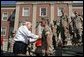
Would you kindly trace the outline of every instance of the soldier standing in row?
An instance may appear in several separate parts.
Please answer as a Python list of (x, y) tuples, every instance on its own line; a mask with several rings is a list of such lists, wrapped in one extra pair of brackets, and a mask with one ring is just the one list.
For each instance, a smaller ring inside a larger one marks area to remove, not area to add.
[(40, 47), (41, 49), (39, 50), (42, 50), (43, 56), (50, 56), (51, 55), (53, 51), (51, 50), (53, 50), (52, 37), (52, 33), (51, 29), (49, 25), (49, 20), (47, 19), (42, 18), (41, 23), (39, 23), (38, 30), (37, 30), (42, 37), (42, 46)]
[(64, 29), (65, 41), (65, 45), (70, 45), (72, 44), (68, 44), (68, 39), (71, 39), (69, 32), (69, 26), (68, 17), (65, 15), (62, 21), (62, 25)]
[(76, 28), (78, 32), (79, 37), (77, 38), (79, 38), (79, 42), (83, 41), (82, 40), (82, 36), (83, 26), (83, 18), (79, 15), (78, 14), (75, 10), (74, 15), (75, 13), (75, 20), (74, 20)]

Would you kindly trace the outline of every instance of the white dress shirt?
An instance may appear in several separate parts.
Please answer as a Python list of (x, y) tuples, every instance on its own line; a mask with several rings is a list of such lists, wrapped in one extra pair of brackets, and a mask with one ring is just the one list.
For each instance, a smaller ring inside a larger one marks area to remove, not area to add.
[(28, 44), (28, 40), (31, 42), (33, 42), (37, 40), (39, 36), (35, 35), (36, 34), (30, 33), (32, 32), (28, 30), (26, 26), (21, 26), (16, 33), (14, 40), (17, 41), (21, 41), (27, 44)]

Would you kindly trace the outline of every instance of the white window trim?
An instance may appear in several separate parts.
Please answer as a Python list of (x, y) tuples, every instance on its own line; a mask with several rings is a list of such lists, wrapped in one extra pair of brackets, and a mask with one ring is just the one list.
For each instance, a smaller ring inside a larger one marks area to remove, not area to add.
[(29, 10), (29, 15), (27, 16), (30, 16), (30, 8), (28, 7), (23, 7), (22, 10), (22, 16), (24, 16), (24, 8), (28, 8)]
[[(40, 7), (40, 12), (39, 16), (43, 17), (47, 16), (47, 15), (48, 10), (47, 7)], [(41, 15), (41, 8), (46, 8), (46, 15), (42, 16)]]
[(61, 11), (61, 15), (58, 13), (58, 9), (60, 9), (60, 7), (57, 7), (57, 16), (58, 16), (62, 16), (62, 12)]
[[(5, 34), (3, 35), (1, 34), (1, 36), (7, 36), (6, 35), (6, 27), (4, 31), (5, 31)], [(3, 29), (1, 27), (1, 32), (2, 32)]]
[[(2, 15), (2, 21), (7, 21), (8, 19), (8, 12), (3, 12)], [(4, 20), (3, 17), (4, 13), (7, 13), (7, 20)]]

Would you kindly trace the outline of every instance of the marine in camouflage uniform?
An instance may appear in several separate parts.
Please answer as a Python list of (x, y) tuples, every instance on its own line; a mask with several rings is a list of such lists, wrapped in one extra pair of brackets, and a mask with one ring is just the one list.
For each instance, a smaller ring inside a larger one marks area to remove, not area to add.
[(66, 15), (62, 17), (62, 25), (64, 29), (65, 41), (65, 46), (67, 43), (67, 38), (70, 38), (69, 29), (68, 17)]
[(83, 26), (83, 18), (81, 16), (80, 17), (76, 11), (75, 13), (75, 18), (74, 22), (75, 20), (75, 25), (78, 32), (79, 38), (79, 42), (83, 41), (82, 40), (82, 36)]
[(58, 37), (57, 39), (57, 28), (56, 24), (51, 24), (52, 35), (53, 45), (54, 49), (56, 49)]
[(39, 35), (40, 33), (42, 36), (42, 45), (41, 49), (42, 49), (43, 56), (47, 56), (45, 55), (50, 56), (50, 53), (52, 53), (53, 46), (52, 45), (52, 32), (50, 26), (49, 28), (49, 24), (48, 20), (44, 19), (42, 19), (41, 24), (40, 22), (41, 26), (38, 26), (37, 30)]
[(50, 27), (46, 25), (45, 29), (46, 29), (47, 42), (47, 55), (48, 55), (52, 54), (53, 50), (53, 46), (52, 42), (53, 44), (52, 38), (53, 34)]
[(48, 19), (44, 19), (43, 21), (45, 24), (44, 23), (44, 28), (42, 34), (42, 38), (43, 46), (45, 50), (45, 55), (50, 56), (53, 52), (53, 46), (52, 42), (53, 44), (52, 37), (52, 33), (51, 28), (49, 24), (49, 20)]

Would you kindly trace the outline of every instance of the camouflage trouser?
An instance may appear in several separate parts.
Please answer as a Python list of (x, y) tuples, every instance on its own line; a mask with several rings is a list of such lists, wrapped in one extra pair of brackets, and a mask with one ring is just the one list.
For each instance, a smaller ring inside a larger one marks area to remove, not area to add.
[(78, 33), (80, 37), (79, 42), (82, 42), (82, 30), (83, 32), (82, 28), (79, 28), (78, 31)]
[(46, 52), (47, 54), (47, 56), (54, 56), (54, 52), (55, 50), (51, 47), (49, 47)]
[(52, 42), (52, 37), (49, 37), (52, 35), (48, 34), (47, 34), (45, 38), (43, 38), (42, 43), (42, 51), (44, 54), (44, 56), (49, 55), (50, 52), (52, 52), (52, 48), (53, 50), (52, 45), (53, 45)]
[(54, 50), (53, 46), (52, 42), (53, 44), (52, 38), (52, 34), (50, 33), (48, 34), (47, 35), (47, 51), (46, 52), (49, 57), (52, 53), (53, 55), (53, 48)]

